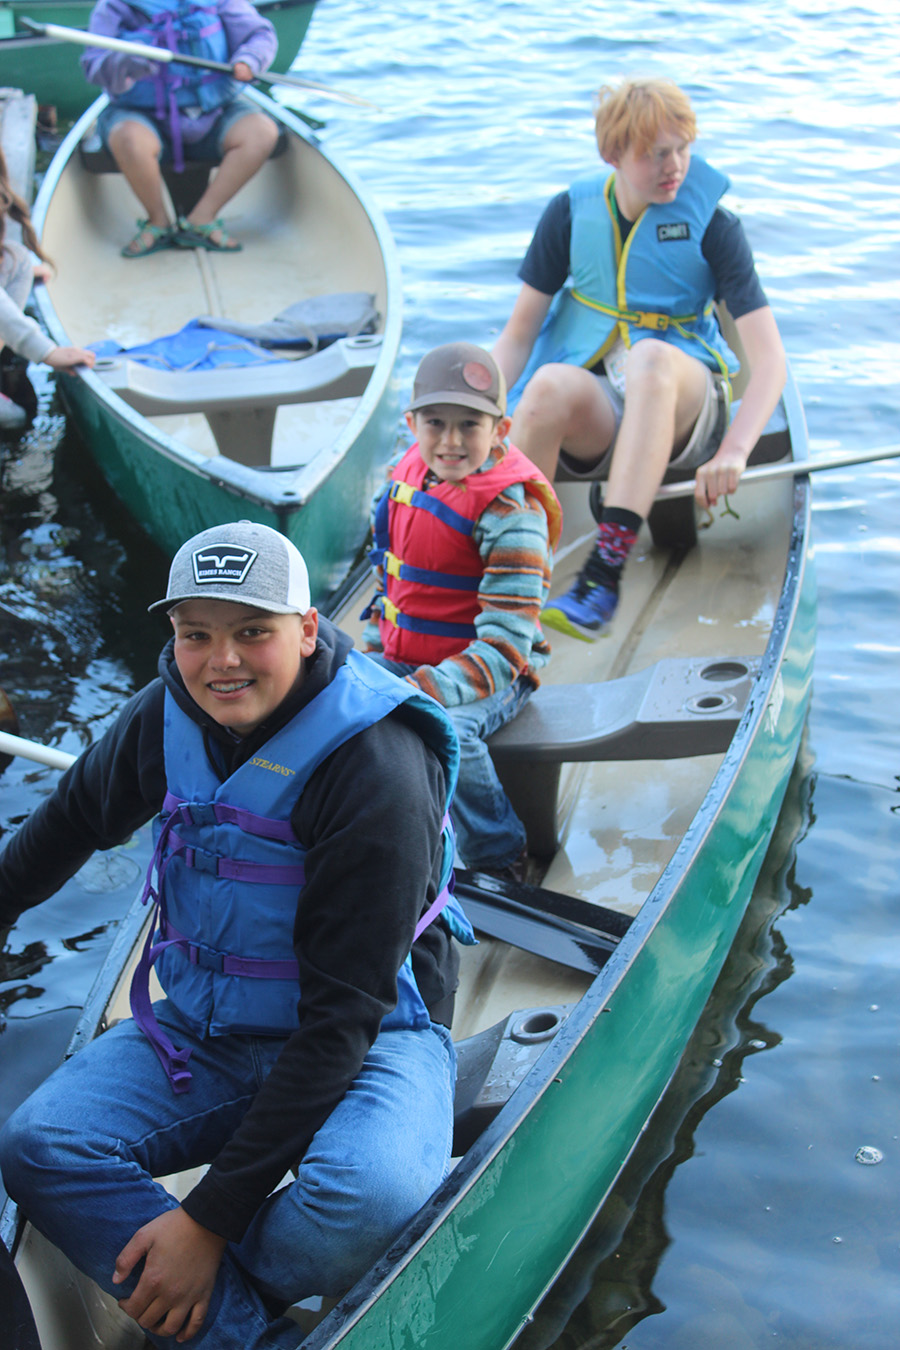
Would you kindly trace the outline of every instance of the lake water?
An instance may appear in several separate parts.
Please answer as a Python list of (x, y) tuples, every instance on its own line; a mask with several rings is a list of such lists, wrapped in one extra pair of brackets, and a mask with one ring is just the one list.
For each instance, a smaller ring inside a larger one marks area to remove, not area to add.
[[(798, 1350), (887, 1350), (900, 1342), (900, 981), (900, 886), (898, 882), (898, 635), (900, 462), (816, 474), (814, 527), (820, 594), (815, 688), (805, 744), (747, 920), (676, 1081), (616, 1191), (517, 1349), (741, 1350), (772, 1345)], [(598, 85), (632, 74), (666, 74), (688, 88), (699, 117), (702, 151), (733, 178), (730, 204), (741, 212), (806, 405), (813, 455), (890, 445), (900, 439), (900, 232), (896, 207), (900, 167), (896, 80), (900, 50), (895, 3), (699, 0), (687, 7), (637, 0), (618, 6), (568, 3), (321, 0), (298, 70), (378, 102), (374, 113), (312, 99), (304, 106), (329, 121), (322, 139), (368, 186), (390, 221), (404, 269), (406, 307), (401, 373), (405, 387), (426, 348), (461, 336), (490, 346), (517, 294), (516, 269), (544, 202), (595, 164), (590, 97)], [(35, 430), (0, 446), (0, 679), (18, 710), (24, 735), (76, 751), (96, 737), (126, 695), (154, 672), (159, 633), (142, 611), (162, 591), (166, 563), (110, 499), (72, 438), (45, 381)], [(91, 865), (54, 900), (23, 918), (0, 965), (0, 1116), (56, 1062), (147, 853), (143, 838)], [(16, 760), (0, 779), (0, 831), (13, 829), (53, 784), (53, 773)], [(880, 1164), (857, 1162), (860, 1148), (878, 1149)]]

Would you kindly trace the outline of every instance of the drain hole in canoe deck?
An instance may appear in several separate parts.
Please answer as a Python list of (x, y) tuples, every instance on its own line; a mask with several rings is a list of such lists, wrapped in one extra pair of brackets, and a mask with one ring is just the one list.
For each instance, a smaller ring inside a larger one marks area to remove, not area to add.
[(735, 661), (722, 661), (713, 663), (703, 668), (701, 672), (701, 678), (705, 680), (723, 682), (746, 677), (749, 672), (748, 668), (745, 664)]
[(561, 1023), (560, 1015), (550, 1011), (540, 1011), (530, 1014), (514, 1025), (511, 1032), (512, 1038), (519, 1042), (532, 1042), (549, 1039), (555, 1034)]

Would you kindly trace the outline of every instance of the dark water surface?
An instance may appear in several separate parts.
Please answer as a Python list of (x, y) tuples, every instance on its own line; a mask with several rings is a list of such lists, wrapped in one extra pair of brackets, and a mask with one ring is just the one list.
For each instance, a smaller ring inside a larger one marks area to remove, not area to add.
[[(772, 1345), (798, 1350), (888, 1350), (900, 1344), (900, 885), (898, 881), (898, 635), (900, 462), (816, 474), (814, 527), (820, 594), (815, 689), (805, 744), (746, 922), (676, 1080), (631, 1166), (516, 1350), (741, 1350)], [(623, 4), (392, 2), (321, 0), (298, 70), (377, 101), (378, 113), (310, 101), (307, 108), (329, 119), (323, 140), (363, 179), (390, 220), (404, 269), (406, 309), (401, 375), (405, 387), (426, 348), (461, 336), (490, 345), (517, 294), (516, 268), (545, 199), (594, 165), (590, 95), (599, 84), (633, 73), (667, 74), (688, 88), (699, 116), (702, 151), (734, 179), (729, 204), (741, 211), (805, 401), (814, 456), (900, 441), (897, 69), (900, 47), (894, 0), (856, 4), (718, 0), (684, 7), (643, 0)], [(0, 679), (18, 710), (24, 735), (76, 751), (96, 737), (126, 695), (153, 673), (162, 627), (142, 613), (164, 582), (165, 562), (98, 484), (45, 383), (36, 429), (0, 445)], [(86, 868), (64, 893), (22, 920), (0, 965), (0, 1117), (56, 1062), (147, 853), (144, 838)], [(0, 831), (11, 831), (50, 788), (55, 774), (18, 760), (0, 778)], [(874, 1166), (855, 1160), (865, 1146), (884, 1155)]]

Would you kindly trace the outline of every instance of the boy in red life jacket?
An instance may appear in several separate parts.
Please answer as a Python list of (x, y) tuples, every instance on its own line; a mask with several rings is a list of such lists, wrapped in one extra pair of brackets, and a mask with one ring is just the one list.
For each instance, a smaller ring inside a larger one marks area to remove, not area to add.
[(452, 811), (459, 853), (467, 867), (520, 881), (525, 879), (527, 860), (525, 831), (500, 784), (485, 739), (516, 715), (538, 683), (537, 673), (551, 654), (540, 627), (539, 612), (548, 592), (552, 562), (561, 527), (561, 509), (549, 482), (521, 452), (507, 442), (506, 390), (502, 372), (488, 351), (458, 341), (436, 348), (421, 360), (406, 421), (417, 440), (394, 467), (390, 484), (377, 503), (372, 560), (381, 589), (372, 606), (378, 620), (367, 627), (363, 643), (375, 660), (412, 681), (447, 709), (461, 743), (460, 775)]

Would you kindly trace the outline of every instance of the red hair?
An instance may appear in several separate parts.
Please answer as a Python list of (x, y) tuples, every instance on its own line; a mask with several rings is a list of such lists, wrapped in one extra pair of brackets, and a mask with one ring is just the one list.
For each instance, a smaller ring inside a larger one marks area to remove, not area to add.
[(670, 129), (686, 141), (694, 142), (697, 132), (696, 118), (687, 95), (672, 81), (661, 79), (627, 80), (617, 87), (603, 86), (595, 97), (595, 129), (600, 156), (607, 162), (617, 159), (630, 147), (639, 155), (649, 152), (663, 129)]

